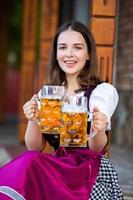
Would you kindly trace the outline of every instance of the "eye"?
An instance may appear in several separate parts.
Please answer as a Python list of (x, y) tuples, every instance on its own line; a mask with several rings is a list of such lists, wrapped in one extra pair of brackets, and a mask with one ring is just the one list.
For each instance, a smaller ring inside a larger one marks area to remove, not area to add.
[(82, 48), (82, 46), (75, 46), (74, 48), (77, 50), (81, 50)]
[(63, 50), (66, 49), (66, 46), (59, 46), (58, 48), (59, 50)]

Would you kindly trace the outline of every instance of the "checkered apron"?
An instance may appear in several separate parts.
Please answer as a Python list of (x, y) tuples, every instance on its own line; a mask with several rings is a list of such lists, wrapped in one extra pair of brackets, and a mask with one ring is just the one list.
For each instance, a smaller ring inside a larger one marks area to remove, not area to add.
[(119, 185), (118, 181), (118, 177), (116, 172), (109, 159), (108, 159), (104, 156), (102, 156), (101, 163), (98, 176), (96, 180), (96, 182), (94, 186), (90, 197), (89, 200), (123, 200), (123, 194)]

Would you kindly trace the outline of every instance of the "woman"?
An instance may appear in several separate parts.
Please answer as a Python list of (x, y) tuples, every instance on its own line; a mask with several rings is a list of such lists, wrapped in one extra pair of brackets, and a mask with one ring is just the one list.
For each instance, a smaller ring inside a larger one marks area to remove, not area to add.
[[(66, 89), (66, 94), (71, 95), (75, 93), (75, 95), (84, 95), (88, 97), (89, 104), (89, 108), (92, 113), (92, 128), (96, 130), (97, 134), (88, 141), (88, 148), (60, 148), (57, 141), (53, 138), (46, 135), (45, 137), (40, 133), (38, 123), (35, 122), (39, 115), (39, 110), (36, 101), (38, 95), (34, 95), (23, 107), (25, 115), (28, 120), (27, 130), (25, 136), (25, 142), (29, 151), (20, 156), (5, 166), (0, 171), (0, 177), (1, 175), (0, 185), (2, 186), (1, 193), (3, 200), (9, 199), (7, 196), (13, 197), (14, 193), (21, 198), (29, 200), (39, 200), (43, 199), (48, 200), (89, 200), (97, 199), (100, 200), (120, 200), (124, 198), (118, 184), (117, 175), (109, 160), (104, 156), (105, 150), (108, 140), (106, 133), (110, 126), (110, 119), (118, 103), (118, 95), (116, 89), (111, 85), (107, 83), (101, 83), (98, 76), (98, 69), (95, 42), (90, 31), (80, 22), (72, 21), (64, 24), (57, 32), (53, 41), (52, 50), (46, 76), (46, 85), (64, 85)], [(50, 154), (42, 152), (45, 148), (46, 144), (53, 145), (54, 150)]]

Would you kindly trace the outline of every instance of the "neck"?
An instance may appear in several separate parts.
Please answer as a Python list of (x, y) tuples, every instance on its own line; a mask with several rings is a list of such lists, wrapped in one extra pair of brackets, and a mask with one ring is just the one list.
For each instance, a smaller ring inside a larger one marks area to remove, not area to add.
[(66, 93), (67, 95), (71, 95), (74, 94), (75, 90), (78, 90), (80, 87), (78, 83), (76, 78), (71, 76), (69, 76), (68, 78), (67, 76), (68, 85)]

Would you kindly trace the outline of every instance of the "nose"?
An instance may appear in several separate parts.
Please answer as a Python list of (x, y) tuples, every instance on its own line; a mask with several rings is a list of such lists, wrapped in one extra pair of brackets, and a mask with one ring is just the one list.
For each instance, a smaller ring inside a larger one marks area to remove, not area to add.
[(68, 57), (72, 57), (73, 55), (73, 49), (71, 48), (67, 48), (66, 55)]

